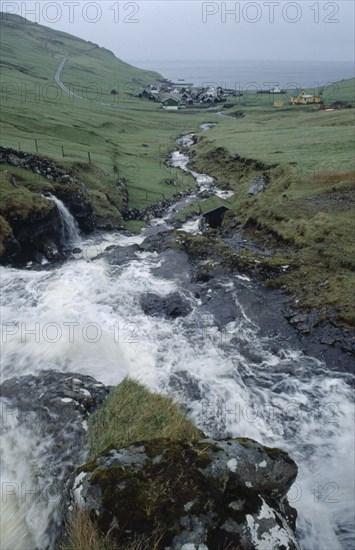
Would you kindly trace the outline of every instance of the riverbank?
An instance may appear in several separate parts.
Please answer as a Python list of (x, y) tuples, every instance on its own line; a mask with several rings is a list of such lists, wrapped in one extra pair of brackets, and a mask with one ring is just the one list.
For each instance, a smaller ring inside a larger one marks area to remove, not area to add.
[[(273, 215), (284, 201), (282, 189), (287, 188), (292, 202), (292, 185), (298, 189), (298, 196), (293, 206), (295, 217), (300, 215), (300, 203), (307, 201), (308, 195), (299, 196), (299, 180), (294, 178), (293, 166), (269, 165), (259, 161), (230, 155), (223, 148), (215, 149), (205, 132), (213, 128), (215, 124), (205, 124), (201, 126), (203, 135), (192, 134), (179, 138), (180, 151), (172, 154), (170, 163), (194, 176), (200, 190), (195, 198), (173, 215), (175, 227), (180, 228), (181, 234), (167, 236), (164, 242), (152, 242), (159, 252), (167, 245), (186, 251), (194, 264), (201, 279), (210, 280), (222, 274), (232, 276), (237, 273), (245, 275), (271, 289), (280, 289), (282, 298), (278, 306), (286, 319), (297, 331), (307, 350), (316, 356), (325, 360), (330, 367), (350, 372), (353, 368), (354, 336), (352, 295), (349, 291), (354, 278), (353, 272), (346, 262), (346, 258), (351, 258), (352, 243), (344, 237), (342, 243), (338, 242), (338, 253), (333, 255), (335, 234), (330, 234), (325, 222), (328, 218), (316, 215), (319, 222), (312, 229), (312, 220), (308, 220), (308, 231), (304, 243), (284, 234), (285, 228), (298, 228), (297, 221), (287, 216), (286, 207), (282, 211), (285, 217), (276, 223)], [(203, 200), (206, 195), (226, 196), (227, 200), (216, 206), (228, 206), (221, 226), (212, 230), (205, 222), (201, 231), (201, 215), (205, 204), (212, 204), (210, 200)], [(323, 262), (315, 261), (314, 246), (326, 248), (330, 240), (332, 244), (322, 257)], [(345, 174), (345, 185), (339, 185), (339, 200), (344, 200), (347, 195), (350, 174)], [(351, 224), (351, 208), (345, 203), (344, 208), (348, 215), (348, 224)], [(342, 286), (342, 268), (349, 285)], [(184, 234), (183, 230), (190, 225), (190, 234)], [(328, 199), (327, 188), (321, 190)], [(332, 265), (325, 262), (332, 256)], [(318, 283), (327, 276), (325, 284)], [(347, 230), (346, 220), (341, 220)], [(320, 194), (320, 210), (322, 205)]]
[[(247, 239), (254, 241), (256, 245), (269, 250), (275, 261), (293, 266), (274, 278), (270, 277), (267, 284), (280, 288), (293, 298), (293, 307), (302, 313), (316, 309), (320, 320), (327, 318), (346, 328), (354, 328), (355, 323), (352, 293), (354, 285), (355, 258), (354, 240), (348, 236), (353, 234), (353, 218), (355, 198), (353, 187), (354, 171), (336, 171), (332, 173), (303, 174), (291, 163), (283, 165), (264, 162), (232, 155), (224, 147), (218, 147), (212, 130), (208, 137), (200, 136), (196, 145), (191, 147), (192, 160), (191, 167), (214, 176), (217, 185), (231, 189), (234, 193), (229, 212), (225, 216), (222, 232), (228, 238), (239, 232)], [(252, 184), (261, 176), (264, 182), (260, 191), (254, 194), (250, 192)]]
[[(207, 281), (211, 284), (222, 275), (227, 278), (244, 277), (250, 281), (259, 282), (265, 290), (264, 303), (259, 313), (262, 318), (266, 302), (270, 308), (277, 308), (290, 328), (288, 331), (281, 322), (276, 326), (269, 327), (271, 331), (278, 330), (302, 346), (305, 352), (325, 361), (329, 368), (348, 373), (353, 372), (354, 365), (353, 360), (355, 333), (353, 329), (344, 327), (339, 324), (334, 316), (323, 316), (321, 311), (316, 309), (300, 309), (295, 301), (292, 286), (287, 294), (277, 283), (278, 279), (283, 277), (285, 272), (289, 272), (291, 277), (297, 266), (290, 263), (290, 259), (285, 256), (274, 255), (274, 249), (256, 244), (255, 239), (245, 238), (245, 234), (234, 230), (232, 236), (229, 231), (224, 231), (220, 236), (209, 232), (203, 236), (195, 236), (182, 233), (167, 240), (172, 248), (186, 251), (196, 270), (196, 280)], [(265, 335), (269, 330), (265, 325)], [(161, 250), (165, 245), (159, 245)]]

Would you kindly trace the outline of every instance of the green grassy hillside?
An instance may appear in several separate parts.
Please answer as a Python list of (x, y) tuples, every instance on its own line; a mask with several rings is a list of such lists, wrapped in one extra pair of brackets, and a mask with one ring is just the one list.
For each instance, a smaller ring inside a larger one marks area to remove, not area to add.
[[(170, 171), (161, 162), (180, 132), (196, 127), (198, 121), (182, 119), (179, 115), (158, 111), (158, 106), (147, 101), (133, 98), (133, 94), (142, 86), (154, 81), (161, 75), (133, 67), (116, 58), (110, 51), (70, 35), (50, 29), (15, 16), (6, 15), (1, 22), (1, 51), (2, 77), (1, 98), (3, 107), (1, 125), (1, 145), (15, 148), (49, 157), (69, 169), (75, 163), (88, 163), (88, 153), (94, 166), (80, 174), (91, 195), (96, 212), (101, 215), (108, 209), (111, 215), (120, 208), (120, 201), (114, 202), (117, 176), (127, 181), (131, 207), (141, 207), (158, 201), (164, 196), (169, 197), (175, 190), (162, 181), (170, 175)], [(54, 76), (62, 60), (70, 55), (60, 78), (67, 87), (86, 100), (70, 96), (56, 86)], [(180, 188), (185, 188), (193, 183), (188, 177), (180, 178)], [(111, 90), (116, 90), (117, 95), (112, 95)]]

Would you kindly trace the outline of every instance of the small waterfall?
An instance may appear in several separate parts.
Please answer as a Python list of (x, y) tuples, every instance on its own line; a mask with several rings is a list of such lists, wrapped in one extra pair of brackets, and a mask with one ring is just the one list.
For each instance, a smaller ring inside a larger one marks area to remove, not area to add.
[(61, 222), (61, 234), (60, 236), (61, 244), (66, 247), (70, 247), (81, 241), (81, 239), (78, 225), (75, 219), (61, 200), (56, 197), (56, 196), (49, 194), (46, 198), (54, 202), (57, 207), (60, 216)]

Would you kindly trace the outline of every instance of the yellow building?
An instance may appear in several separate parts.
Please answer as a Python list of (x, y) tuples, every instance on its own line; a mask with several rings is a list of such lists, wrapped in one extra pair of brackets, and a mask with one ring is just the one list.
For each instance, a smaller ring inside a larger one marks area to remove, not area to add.
[(296, 105), (317, 104), (321, 103), (321, 98), (318, 96), (311, 95), (307, 94), (304, 90), (296, 97), (291, 97), (290, 102), (291, 104)]

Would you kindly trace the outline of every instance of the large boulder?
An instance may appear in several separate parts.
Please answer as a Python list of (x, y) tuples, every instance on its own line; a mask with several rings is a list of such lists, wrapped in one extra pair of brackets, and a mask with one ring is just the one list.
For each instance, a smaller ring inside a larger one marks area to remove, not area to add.
[(185, 298), (182, 297), (177, 291), (166, 296), (162, 296), (152, 293), (148, 293), (141, 298), (141, 306), (145, 314), (152, 316), (170, 318), (174, 319), (178, 317), (183, 317), (189, 314), (191, 310), (191, 307)]
[(106, 251), (102, 254), (108, 263), (112, 265), (122, 265), (127, 263), (137, 258), (137, 254), (140, 250), (139, 244), (134, 244), (129, 246), (123, 247), (125, 246), (118, 246), (114, 245), (105, 250)]
[(231, 548), (273, 550), (295, 550), (300, 548), (294, 534), (296, 511), (289, 506), (286, 495), (297, 474), (297, 466), (284, 451), (265, 447), (252, 440), (243, 438), (216, 440), (207, 438), (197, 442), (191, 443), (161, 439), (138, 443), (127, 448), (109, 450), (78, 470), (73, 486), (73, 498), (79, 508), (87, 512), (101, 534), (106, 536), (109, 532), (114, 547), (124, 548), (142, 536), (152, 541), (157, 536), (160, 542), (154, 547), (167, 550), (220, 549)]
[(156, 252), (161, 253), (169, 249), (176, 243), (177, 237), (176, 232), (169, 230), (168, 231), (158, 232), (145, 238), (141, 245), (141, 248), (149, 252)]
[[(91, 377), (79, 374), (50, 371), (40, 371), (37, 376), (29, 375), (6, 380), (0, 387), (2, 403), (0, 435), (2, 439), (2, 470), (5, 480), (26, 487), (27, 492), (22, 494), (15, 502), (18, 507), (25, 505), (29, 516), (37, 520), (28, 526), (35, 536), (37, 544), (29, 547), (34, 548), (54, 548), (54, 543), (62, 534), (62, 522), (66, 500), (70, 487), (70, 480), (77, 466), (86, 459), (85, 445), (87, 441), (88, 419), (102, 404), (110, 389)], [(21, 461), (27, 466), (21, 470), (18, 465)], [(19, 517), (16, 512), (11, 517), (15, 519)], [(5, 548), (14, 548), (9, 545)]]
[(10, 262), (22, 264), (39, 256), (47, 258), (47, 260), (58, 259), (61, 257), (60, 251), (61, 247), (60, 238), (60, 231), (61, 225), (59, 213), (55, 205), (42, 197), (38, 196), (29, 205), (24, 208), (22, 204), (11, 204), (2, 217), (2, 223), (8, 231), (8, 235), (4, 234), (4, 238), (1, 239), (0, 254), (0, 259), (2, 263)]

